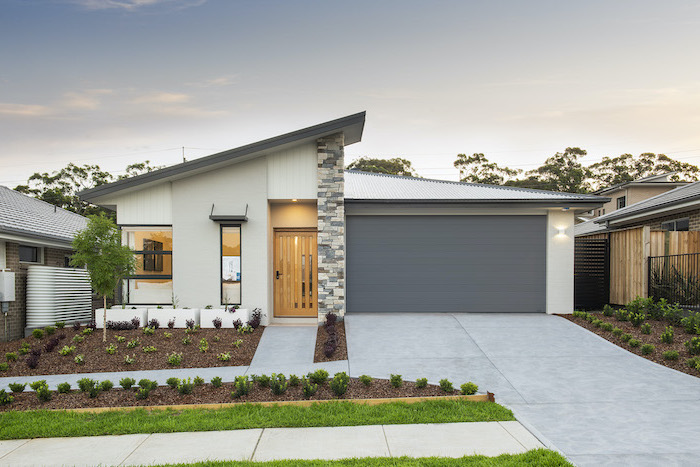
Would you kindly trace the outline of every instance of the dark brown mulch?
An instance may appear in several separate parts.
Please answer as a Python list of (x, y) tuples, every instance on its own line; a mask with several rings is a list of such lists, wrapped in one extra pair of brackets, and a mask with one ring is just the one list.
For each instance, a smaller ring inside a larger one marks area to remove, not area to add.
[[(577, 318), (572, 315), (560, 315), (570, 321), (639, 356), (665, 366), (697, 377), (700, 376), (700, 371), (689, 367), (686, 363), (687, 359), (692, 357), (683, 344), (696, 334), (687, 334), (682, 326), (674, 326), (674, 341), (670, 344), (661, 343), (660, 335), (669, 324), (667, 321), (646, 320), (652, 327), (651, 335), (643, 334), (640, 329), (629, 322), (618, 321), (613, 317), (607, 317), (596, 312), (597, 318), (610, 323), (615, 327), (622, 329), (624, 333), (630, 334), (641, 343), (640, 347), (634, 348), (630, 346), (620, 338), (615, 336), (611, 332), (595, 326), (582, 318)], [(679, 354), (678, 360), (674, 361), (664, 359), (661, 354), (670, 350), (676, 350)], [(642, 355), (641, 346), (648, 343), (655, 346), (655, 351), (648, 355)]]
[[(0, 406), (0, 411), (47, 409), (62, 409), (96, 407), (158, 406), (167, 405), (244, 402), (290, 401), (303, 399), (301, 386), (291, 387), (282, 395), (274, 395), (269, 388), (263, 388), (256, 384), (249, 395), (236, 399), (231, 394), (234, 388), (232, 383), (226, 383), (217, 389), (210, 384), (195, 387), (193, 393), (188, 395), (181, 395), (178, 391), (166, 386), (161, 386), (151, 392), (147, 399), (137, 399), (135, 390), (113, 389), (107, 392), (100, 392), (96, 398), (89, 398), (87, 394), (74, 390), (66, 394), (59, 394), (53, 391), (51, 401), (41, 403), (34, 392), (26, 392), (14, 394), (14, 402), (6, 406)], [(416, 388), (414, 382), (405, 382), (401, 388), (393, 388), (387, 380), (373, 380), (371, 386), (367, 387), (356, 379), (351, 379), (347, 393), (339, 398), (335, 396), (327, 383), (320, 385), (317, 392), (310, 400), (386, 398), (393, 397), (414, 397), (456, 395), (460, 393), (456, 390), (451, 393), (446, 393), (437, 386), (429, 385), (424, 388)]]
[(324, 352), (324, 345), (328, 337), (326, 330), (324, 325), (318, 326), (316, 341), (314, 363), (344, 360), (348, 359), (344, 321), (340, 320), (335, 325), (338, 342), (338, 346), (334, 353), (329, 357), (326, 356)]
[[(18, 352), (22, 342), (26, 340), (33, 348), (40, 348), (42, 351), (37, 369), (30, 369), (25, 362), (26, 356), (19, 356), (18, 361), (9, 363), (10, 369), (5, 372), (0, 372), (0, 376), (30, 376), (48, 374), (60, 374), (144, 370), (174, 368), (167, 363), (167, 356), (174, 352), (183, 354), (182, 364), (177, 367), (187, 368), (249, 365), (252, 359), (264, 329), (260, 327), (251, 333), (241, 334), (234, 329), (201, 329), (193, 333), (186, 334), (184, 329), (159, 328), (152, 337), (145, 335), (142, 329), (121, 331), (107, 330), (107, 343), (102, 341), (102, 330), (96, 330), (79, 344), (72, 341), (75, 335), (82, 334), (84, 327), (76, 333), (71, 326), (58, 331), (52, 336), (45, 336), (39, 340), (32, 337), (8, 342), (0, 343), (0, 361), (5, 361), (6, 352)], [(50, 338), (61, 334), (67, 335), (52, 352), (45, 352), (44, 347)], [(65, 345), (75, 345), (76, 349), (71, 355), (63, 356), (58, 351)], [(204, 337), (208, 342), (209, 350), (204, 352), (199, 351), (199, 343)], [(229, 351), (231, 359), (225, 362), (218, 360), (216, 356)], [(127, 348), (127, 343), (137, 337), (141, 344), (133, 348)], [(111, 344), (116, 344), (117, 352), (111, 356), (105, 350)], [(74, 359), (79, 353), (85, 356), (83, 364), (75, 364)], [(154, 346), (158, 351), (151, 353), (143, 352), (143, 346)], [(133, 357), (136, 362), (127, 366), (124, 361), (126, 355)], [(234, 347), (233, 342), (239, 339), (243, 341), (239, 348)], [(126, 337), (126, 342), (118, 343), (116, 336)], [(182, 341), (188, 335), (192, 343), (185, 345)], [(165, 337), (165, 332), (173, 334), (169, 339)]]

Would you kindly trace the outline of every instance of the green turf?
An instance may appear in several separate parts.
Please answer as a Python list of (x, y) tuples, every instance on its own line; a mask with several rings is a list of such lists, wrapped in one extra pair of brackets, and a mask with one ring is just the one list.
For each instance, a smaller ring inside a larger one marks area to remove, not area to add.
[(495, 403), (460, 400), (436, 400), (410, 404), (397, 402), (375, 405), (358, 404), (342, 401), (312, 405), (308, 407), (292, 406), (265, 406), (257, 404), (243, 404), (221, 409), (150, 410), (118, 411), (95, 413), (84, 413), (61, 411), (9, 411), (0, 413), (0, 439), (9, 439), (86, 436), (143, 433), (187, 432), (279, 427), (304, 427), (463, 422), (516, 420), (511, 411)]
[(358, 467), (362, 466), (375, 467), (393, 466), (400, 467), (450, 467), (454, 466), (509, 467), (535, 466), (540, 467), (573, 467), (563, 456), (555, 452), (543, 449), (535, 449), (522, 454), (512, 455), (503, 455), (496, 457), (474, 456), (468, 456), (456, 459), (431, 457), (427, 458), (367, 458), (332, 461), (287, 460), (266, 462), (235, 461), (225, 462), (208, 462), (188, 464), (167, 464), (167, 466), (193, 466), (222, 467), (226, 466), (239, 467), (287, 467), (306, 466), (317, 467), (321, 466), (338, 467)]

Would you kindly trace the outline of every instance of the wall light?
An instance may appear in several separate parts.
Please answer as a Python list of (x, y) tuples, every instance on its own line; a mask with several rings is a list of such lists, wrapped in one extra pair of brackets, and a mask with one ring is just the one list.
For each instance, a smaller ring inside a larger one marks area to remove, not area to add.
[(295, 199), (290, 200), (293, 202), (297, 202), (299, 200)]
[(557, 235), (561, 236), (565, 236), (566, 234), (566, 227), (557, 227)]

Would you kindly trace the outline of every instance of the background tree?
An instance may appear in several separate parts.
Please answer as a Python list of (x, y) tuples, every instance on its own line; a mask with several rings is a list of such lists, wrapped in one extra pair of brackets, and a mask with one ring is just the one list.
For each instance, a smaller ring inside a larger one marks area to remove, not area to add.
[(103, 214), (90, 216), (89, 221), (85, 229), (77, 233), (72, 244), (75, 253), (71, 257), (71, 265), (78, 267), (86, 267), (89, 274), (93, 290), (103, 296), (103, 341), (106, 341), (106, 320), (107, 298), (112, 298), (121, 280), (133, 274), (136, 266), (136, 260), (132, 250), (127, 246), (121, 245), (121, 233), (113, 221)]
[(630, 154), (623, 154), (615, 158), (604, 157), (602, 161), (589, 166), (594, 190), (645, 177), (671, 172), (677, 172), (671, 177), (671, 181), (697, 181), (700, 174), (700, 170), (697, 166), (687, 163), (674, 160), (663, 154), (645, 153), (636, 158)]
[(376, 158), (362, 157), (351, 163), (347, 167), (347, 169), (377, 173), (398, 175), (405, 176), (417, 176), (417, 175), (409, 160), (401, 158), (382, 159)]
[(495, 163), (489, 162), (483, 153), (475, 153), (470, 156), (463, 154), (458, 154), (457, 159), (454, 163), (454, 167), (459, 169), (460, 173), (460, 181), (474, 183), (502, 185), (508, 180), (513, 178), (523, 171), (519, 169), (511, 169), (507, 167), (500, 167)]
[(580, 163), (578, 159), (588, 154), (585, 150), (575, 147), (569, 147), (562, 153), (558, 152), (553, 156), (547, 159), (543, 165), (538, 168), (526, 173), (527, 178), (520, 180), (513, 180), (506, 183), (507, 185), (525, 188), (531, 188), (573, 193), (585, 193), (590, 190), (589, 175), (589, 170)]
[(92, 205), (79, 199), (77, 193), (82, 190), (96, 187), (113, 181), (137, 175), (155, 170), (159, 168), (151, 165), (149, 160), (139, 163), (129, 164), (126, 169), (126, 174), (115, 178), (112, 174), (102, 170), (98, 165), (84, 165), (80, 166), (70, 163), (64, 168), (52, 173), (35, 173), (30, 176), (26, 185), (19, 185), (13, 189), (19, 192), (27, 194), (67, 210), (84, 215), (90, 215), (105, 212), (102, 208)]

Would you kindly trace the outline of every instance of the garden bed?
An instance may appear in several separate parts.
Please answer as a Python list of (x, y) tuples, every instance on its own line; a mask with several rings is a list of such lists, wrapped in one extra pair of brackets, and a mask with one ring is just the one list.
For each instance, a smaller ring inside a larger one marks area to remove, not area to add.
[(348, 358), (344, 320), (342, 321), (338, 321), (335, 325), (335, 332), (337, 340), (337, 346), (331, 356), (326, 356), (324, 349), (325, 344), (328, 338), (328, 333), (325, 325), (318, 326), (316, 341), (314, 360), (315, 363), (345, 360)]
[[(129, 330), (107, 330), (107, 343), (102, 341), (102, 330), (96, 330), (89, 334), (84, 334), (86, 328), (82, 327), (77, 331), (70, 325), (40, 339), (31, 336), (24, 339), (0, 343), (0, 362), (8, 362), (8, 369), (0, 372), (0, 377), (11, 376), (34, 376), (39, 375), (167, 369), (172, 368), (195, 368), (249, 365), (253, 357), (264, 329), (260, 327), (250, 332), (241, 333), (234, 329), (202, 329), (194, 330), (159, 328), (151, 335), (144, 334), (144, 328)], [(34, 349), (41, 350), (36, 368), (30, 368), (26, 363)], [(168, 362), (168, 357), (174, 353), (182, 354), (181, 363), (173, 365)], [(52, 338), (59, 338), (64, 336), (51, 351), (46, 351), (46, 346)], [(60, 351), (65, 346), (76, 346), (69, 355), (61, 355)], [(19, 351), (23, 344), (31, 349), (26, 355), (20, 355)], [(15, 353), (18, 361), (7, 361), (6, 353)], [(132, 364), (125, 364), (126, 355), (134, 359)], [(83, 363), (76, 363), (75, 358), (83, 355)], [(112, 346), (113, 355), (107, 352), (108, 346)], [(228, 354), (230, 358), (226, 360), (220, 354)], [(202, 353), (200, 346), (209, 348)], [(82, 342), (73, 341), (77, 337), (78, 341), (82, 337)], [(188, 337), (190, 342), (183, 343)], [(132, 347), (127, 346), (132, 342)]]
[[(318, 384), (317, 392), (309, 397), (305, 397), (302, 390), (303, 381), (296, 386), (289, 386), (284, 393), (275, 395), (269, 387), (261, 385), (259, 381), (252, 384), (249, 394), (234, 398), (232, 393), (235, 389), (234, 383), (222, 383), (218, 388), (211, 384), (194, 385), (190, 394), (183, 394), (176, 389), (166, 386), (160, 386), (150, 390), (146, 398), (141, 399), (137, 397), (137, 387), (126, 390), (116, 387), (106, 391), (98, 391), (95, 397), (89, 397), (88, 393), (73, 388), (67, 393), (51, 392), (50, 400), (41, 402), (33, 390), (10, 394), (15, 399), (7, 405), (0, 405), (0, 411), (50, 409), (80, 409), (104, 407), (146, 407), (182, 405), (300, 401), (304, 400), (315, 401), (338, 400), (402, 398), (421, 398), (439, 396), (456, 396), (460, 394), (459, 389), (444, 390), (438, 385), (428, 385), (419, 388), (414, 382), (402, 382), (401, 387), (394, 387), (389, 380), (373, 379), (368, 386), (357, 379), (349, 379), (346, 392), (338, 397), (331, 388), (330, 381)], [(476, 396), (477, 400), (493, 400), (492, 395)], [(114, 380), (115, 385), (120, 383)]]

